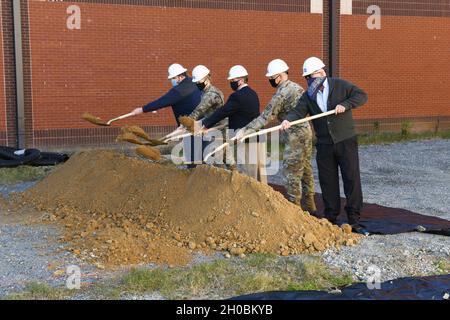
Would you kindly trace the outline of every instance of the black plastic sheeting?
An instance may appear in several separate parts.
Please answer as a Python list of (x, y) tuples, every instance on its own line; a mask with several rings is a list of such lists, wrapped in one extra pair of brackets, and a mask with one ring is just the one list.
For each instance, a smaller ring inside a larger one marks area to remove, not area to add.
[(25, 149), (24, 154), (22, 155), (17, 155), (14, 153), (17, 149), (10, 147), (0, 146), (0, 168), (8, 168), (15, 167), (23, 165), (38, 166), (50, 166), (58, 164), (67, 161), (69, 157), (65, 153), (60, 153), (42, 152), (36, 149)]
[[(403, 209), (386, 207), (375, 204), (364, 203), (361, 215), (361, 224), (372, 234), (394, 234), (418, 231), (421, 232), (441, 235), (450, 236), (450, 221), (443, 219), (424, 215)], [(316, 216), (322, 219), (323, 205), (321, 194), (316, 194), (316, 204), (318, 210)], [(347, 223), (346, 215), (344, 209), (346, 199), (341, 199), (342, 207), (341, 214), (338, 218), (338, 224)], [(270, 185), (276, 190), (286, 196), (286, 192), (284, 187), (279, 185)]]
[(423, 277), (407, 277), (381, 283), (380, 289), (369, 289), (366, 283), (359, 283), (343, 288), (339, 293), (333, 293), (322, 291), (303, 291), (281, 292), (268, 292), (246, 295), (233, 298), (230, 300), (448, 300), (450, 293), (450, 274), (446, 275)]

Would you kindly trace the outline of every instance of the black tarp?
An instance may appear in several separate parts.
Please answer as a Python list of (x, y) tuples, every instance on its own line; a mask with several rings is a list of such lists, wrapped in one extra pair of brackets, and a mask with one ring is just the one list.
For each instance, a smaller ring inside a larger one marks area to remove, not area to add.
[[(428, 233), (450, 236), (450, 221), (443, 219), (419, 214), (405, 209), (393, 208), (382, 206), (376, 204), (364, 203), (361, 215), (361, 224), (372, 234), (394, 234), (418, 231)], [(318, 211), (315, 215), (322, 219), (323, 205), (321, 194), (316, 194), (316, 203)], [(343, 208), (345, 204), (346, 199), (341, 199), (342, 207), (341, 214), (338, 218), (338, 224), (346, 223), (347, 221), (345, 212)], [(286, 192), (283, 186), (270, 184), (272, 187), (286, 196)]]
[(25, 149), (22, 154), (14, 154), (18, 150), (12, 147), (0, 146), (0, 168), (8, 168), (15, 167), (23, 165), (36, 166), (50, 166), (58, 164), (67, 161), (69, 157), (65, 153), (47, 152), (42, 152), (37, 149)]
[(341, 292), (336, 293), (332, 293), (324, 291), (305, 291), (275, 292), (268, 292), (258, 293), (236, 297), (230, 300), (448, 300), (450, 293), (450, 274), (445, 275), (422, 277), (407, 277), (381, 283), (380, 289), (369, 289), (366, 283), (358, 283), (341, 289)]

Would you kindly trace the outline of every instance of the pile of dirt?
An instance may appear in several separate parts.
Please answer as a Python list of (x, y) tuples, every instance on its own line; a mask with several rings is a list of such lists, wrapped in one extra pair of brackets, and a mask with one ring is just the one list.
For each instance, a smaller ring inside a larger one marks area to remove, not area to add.
[(251, 252), (268, 252), (286, 255), (323, 250), (331, 246), (356, 245), (359, 237), (331, 224), (325, 219), (320, 220), (302, 211), (271, 188), (237, 172), (232, 172), (206, 165), (200, 166), (192, 170), (182, 170), (173, 166), (157, 164), (126, 156), (117, 151), (81, 151), (35, 186), (16, 199), (24, 205), (30, 205), (48, 213), (48, 220), (57, 222), (64, 227), (65, 233), (62, 241), (69, 242), (74, 253), (85, 259), (109, 266), (153, 262), (177, 265), (187, 263), (195, 249), (208, 252), (212, 250), (227, 251), (235, 256)]

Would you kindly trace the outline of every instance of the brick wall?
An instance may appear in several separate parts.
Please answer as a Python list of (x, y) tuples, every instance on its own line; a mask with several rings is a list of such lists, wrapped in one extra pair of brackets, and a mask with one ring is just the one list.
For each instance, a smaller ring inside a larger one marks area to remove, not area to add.
[[(170, 88), (170, 83), (167, 79), (167, 66), (174, 62), (179, 62), (191, 70), (196, 64), (205, 64), (211, 69), (214, 83), (224, 90), (226, 97), (231, 93), (226, 77), (230, 67), (235, 64), (242, 64), (249, 70), (250, 84), (259, 94), (262, 103), (267, 102), (273, 92), (265, 77), (267, 63), (281, 54), (293, 70), (292, 77), (304, 85), (299, 73), (303, 60), (310, 54), (322, 56), (322, 15), (297, 12), (211, 9), (197, 8), (166, 8), (162, 7), (85, 3), (78, 3), (81, 9), (81, 30), (67, 30), (66, 25), (68, 3), (29, 1), (29, 32), (31, 51), (32, 122), (35, 133), (33, 143), (37, 145), (70, 142), (73, 136), (83, 135), (87, 137), (109, 135), (110, 141), (118, 131), (114, 129), (96, 128), (80, 119), (81, 112), (88, 111), (104, 119), (125, 113), (158, 97)], [(161, 129), (176, 125), (171, 110), (167, 108), (155, 114), (141, 116), (125, 122)], [(64, 141), (57, 141), (59, 137), (65, 136)]]
[[(228, 69), (235, 64), (243, 64), (250, 72), (250, 85), (258, 92), (263, 108), (274, 92), (264, 76), (267, 62), (278, 57), (287, 61), (291, 68), (290, 77), (305, 87), (305, 81), (299, 76), (303, 60), (312, 54), (321, 57), (327, 62), (330, 58), (328, 44), (330, 40), (328, 1), (323, 1), (323, 13), (310, 14), (310, 0), (248, 0), (244, 1), (218, 0), (85, 0), (62, 1), (21, 0), (22, 18), (26, 145), (44, 148), (112, 143), (120, 127), (124, 123), (141, 125), (154, 137), (174, 128), (175, 122), (170, 108), (151, 114), (120, 122), (110, 128), (96, 127), (81, 120), (80, 115), (86, 111), (106, 119), (125, 113), (158, 97), (171, 87), (167, 77), (167, 66), (177, 61), (191, 70), (196, 64), (205, 64), (211, 69), (214, 83), (222, 89), (227, 97), (231, 92), (226, 80)], [(338, 75), (356, 83), (369, 93), (369, 103), (355, 112), (359, 130), (372, 130), (375, 122), (381, 124), (382, 129), (398, 130), (403, 122), (411, 121), (425, 129), (434, 128), (438, 120), (441, 127), (450, 127), (449, 52), (450, 2), (438, 0), (433, 1), (417, 0), (377, 1), (353, 0), (353, 15), (339, 15), (337, 33), (338, 52), (336, 52)], [(1, 0), (1, 32), (2, 38), (0, 72), (5, 75), (0, 81), (0, 144), (16, 145), (16, 111), (13, 26), (11, 0)], [(378, 4), (382, 10), (382, 30), (370, 30), (366, 27), (367, 5)], [(69, 14), (65, 11), (72, 3), (81, 7), (81, 30), (69, 30), (65, 24)]]
[(17, 142), (17, 130), (16, 125), (17, 121), (16, 112), (16, 97), (15, 78), (14, 45), (13, 24), (12, 1), (6, 0), (1, 0), (0, 4), (1, 12), (1, 33), (2, 47), (1, 45), (2, 54), (0, 57), (0, 65), (3, 70), (1, 80), (3, 84), (0, 88), (0, 95), (2, 95), (0, 103), (3, 106), (0, 113), (3, 114), (1, 122), (4, 129), (0, 129), (0, 139), (2, 140), (1, 144), (6, 145), (15, 146)]
[[(387, 7), (380, 3), (382, 9), (381, 30), (369, 30), (366, 25), (368, 16), (365, 5), (373, 4), (374, 1), (360, 1), (355, 4), (354, 15), (340, 15), (340, 57), (339, 70), (340, 76), (358, 84), (369, 93), (369, 103), (354, 113), (356, 118), (367, 124), (385, 121), (385, 129), (389, 129), (389, 125), (401, 123), (408, 120), (417, 122), (418, 129), (431, 129), (437, 124), (430, 119), (441, 119), (448, 123), (450, 116), (450, 93), (449, 89), (450, 77), (450, 18), (443, 13), (450, 13), (450, 3), (446, 6), (438, 6), (418, 1), (414, 3), (401, 1), (392, 1)], [(433, 12), (442, 16), (430, 16)]]

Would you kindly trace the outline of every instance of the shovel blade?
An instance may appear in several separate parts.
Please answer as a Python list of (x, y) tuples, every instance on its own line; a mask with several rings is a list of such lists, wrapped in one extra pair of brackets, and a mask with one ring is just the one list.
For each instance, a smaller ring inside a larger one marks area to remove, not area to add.
[(150, 145), (154, 146), (163, 145), (167, 145), (167, 142), (165, 142), (160, 140), (152, 139), (148, 139)]
[(91, 115), (93, 114), (88, 113), (84, 113), (83, 115), (82, 113), (82, 119), (83, 119), (93, 124), (101, 126), (109, 126), (108, 124), (104, 122), (98, 117)]
[(193, 133), (194, 131), (195, 120), (194, 119), (187, 116), (181, 116), (180, 118), (179, 116), (179, 121), (189, 132)]
[(116, 141), (124, 141), (129, 142), (134, 144), (143, 145), (144, 143), (140, 141), (138, 137), (134, 134), (131, 132), (123, 132), (123, 133), (119, 135), (116, 139)]
[(136, 153), (143, 156), (148, 159), (157, 161), (161, 159), (161, 155), (159, 150), (146, 146), (141, 146), (135, 149)]
[(143, 129), (138, 126), (125, 126), (127, 127), (123, 127), (122, 130), (124, 132), (130, 132), (136, 135), (137, 136), (149, 141), (150, 141), (150, 137), (148, 135)]

